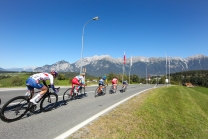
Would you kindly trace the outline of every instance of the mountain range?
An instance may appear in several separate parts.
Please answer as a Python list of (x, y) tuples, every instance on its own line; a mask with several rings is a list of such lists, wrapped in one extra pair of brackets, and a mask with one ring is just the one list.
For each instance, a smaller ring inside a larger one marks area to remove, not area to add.
[[(0, 68), (0, 71), (24, 71), (45, 72), (49, 72), (52, 70), (56, 70), (60, 72), (80, 72), (81, 64), (82, 62), (82, 68), (86, 68), (86, 72), (91, 75), (98, 76), (102, 76), (102, 75), (111, 73), (122, 74), (124, 68), (124, 73), (128, 75), (130, 71), (130, 75), (135, 74), (141, 77), (144, 77), (148, 75), (164, 75), (169, 73), (173, 73), (182, 71), (193, 70), (208, 70), (208, 57), (204, 55), (195, 55), (187, 58), (173, 57), (158, 57), (160, 58), (152, 57), (149, 58), (136, 56), (131, 58), (126, 59), (126, 63), (124, 66), (124, 59), (122, 58), (114, 58), (108, 55), (103, 55), (99, 56), (95, 55), (97, 56), (83, 58), (81, 63), (81, 60), (79, 60), (74, 63), (70, 64), (70, 63), (64, 60), (59, 61), (51, 65), (45, 65), (41, 67), (26, 68), (6, 69)], [(130, 69), (130, 64), (132, 60), (131, 72)]]

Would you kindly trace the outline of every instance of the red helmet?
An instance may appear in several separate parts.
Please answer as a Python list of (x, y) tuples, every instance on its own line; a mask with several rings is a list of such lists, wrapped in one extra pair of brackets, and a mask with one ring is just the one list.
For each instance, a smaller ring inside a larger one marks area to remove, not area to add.
[(55, 76), (56, 78), (58, 76), (58, 72), (53, 70), (52, 72), (51, 70), (51, 74)]

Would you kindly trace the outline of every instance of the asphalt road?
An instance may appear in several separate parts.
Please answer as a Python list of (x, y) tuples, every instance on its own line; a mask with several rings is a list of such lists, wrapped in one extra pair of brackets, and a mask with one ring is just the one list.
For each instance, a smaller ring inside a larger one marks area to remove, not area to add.
[[(94, 92), (97, 86), (91, 86), (86, 88), (86, 92), (88, 93), (88, 96), (81, 99), (72, 100), (66, 105), (64, 105), (62, 96), (64, 92), (67, 88), (62, 86), (58, 94), (59, 98), (58, 99), (58, 103), (55, 108), (51, 111), (47, 112), (39, 112), (39, 105), (33, 115), (26, 116), (17, 121), (9, 123), (4, 122), (0, 120), (0, 139), (12, 139), (16, 138), (27, 139), (49, 139), (60, 138), (60, 135), (68, 131), (74, 127), (90, 118), (104, 110), (127, 98), (140, 92), (147, 89), (154, 88), (156, 85), (149, 85), (146, 84), (142, 85), (129, 85), (127, 91), (121, 94), (118, 90), (122, 88), (119, 85), (116, 94), (109, 94), (108, 90), (110, 89), (109, 85), (107, 88), (107, 94), (103, 96), (98, 97), (94, 98)], [(23, 89), (19, 88), (20, 89), (0, 89), (0, 93), (1, 103), (0, 107), (10, 99), (16, 96), (24, 95), (27, 90), (24, 87)]]

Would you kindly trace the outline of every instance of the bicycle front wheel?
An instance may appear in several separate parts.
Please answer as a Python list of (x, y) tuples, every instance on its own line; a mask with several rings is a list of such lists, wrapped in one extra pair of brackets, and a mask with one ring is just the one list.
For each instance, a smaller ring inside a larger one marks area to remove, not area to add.
[(104, 87), (103, 90), (103, 95), (107, 94), (106, 93), (106, 87)]
[(40, 109), (44, 112), (46, 112), (52, 110), (55, 106), (58, 100), (58, 98), (57, 94), (53, 93), (49, 93), (47, 94), (46, 94), (42, 100), (40, 105)]
[(99, 91), (98, 93), (99, 89), (99, 86), (95, 91), (95, 97), (99, 96)]
[(71, 97), (70, 93), (72, 90), (72, 88), (70, 88), (66, 90), (63, 95), (63, 100), (66, 104), (68, 102), (72, 99), (72, 95)]
[(83, 86), (81, 90), (80, 91), (80, 92), (83, 97), (83, 94), (86, 98), (87, 97), (87, 93), (85, 92), (85, 88)]
[(21, 118), (26, 114), (29, 109), (28, 108), (30, 103), (28, 97), (24, 96), (20, 96), (16, 97), (10, 100), (6, 103), (4, 105), (1, 110), (1, 117), (2, 121), (9, 122), (15, 121), (20, 119)]

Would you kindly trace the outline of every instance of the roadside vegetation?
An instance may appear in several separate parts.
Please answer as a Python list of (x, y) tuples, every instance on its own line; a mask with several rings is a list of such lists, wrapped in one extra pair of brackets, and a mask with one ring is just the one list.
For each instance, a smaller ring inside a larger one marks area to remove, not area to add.
[[(0, 88), (7, 87), (25, 87), (25, 83), (28, 77), (36, 73), (37, 72), (0, 72)], [(66, 86), (71, 85), (71, 81), (73, 78), (74, 77), (78, 75), (80, 73), (72, 72), (59, 72), (59, 74), (57, 78), (55, 80), (55, 85), (58, 86)], [(127, 80), (130, 78), (126, 75), (118, 74), (110, 73), (107, 75), (107, 82), (111, 84), (111, 80), (115, 77), (117, 77), (120, 83), (122, 82), (122, 78), (123, 80)], [(101, 77), (97, 77), (90, 75), (86, 73), (86, 77), (85, 82), (86, 80), (87, 85), (98, 84), (99, 79), (101, 79)], [(145, 79), (144, 78), (140, 78), (136, 75), (131, 75), (131, 83), (145, 83)], [(48, 80), (47, 82), (49, 82)]]
[[(170, 80), (170, 84), (175, 85), (185, 85), (185, 83), (190, 83), (196, 86), (208, 87), (208, 70), (197, 70), (193, 71), (185, 71), (181, 72), (173, 73), (167, 76)], [(166, 75), (160, 76), (151, 76), (151, 74), (148, 75), (148, 79), (145, 78), (147, 77), (138, 77), (140, 76), (134, 74), (129, 77), (128, 75), (110, 73), (107, 75), (107, 82), (111, 84), (111, 79), (115, 78), (116, 76), (121, 84), (122, 80), (126, 80), (132, 84), (165, 84)], [(26, 79), (33, 74), (37, 73), (35, 72), (18, 72), (0, 71), (0, 88), (3, 87), (24, 87)], [(62, 86), (72, 85), (71, 84), (71, 79), (80, 73), (72, 72), (59, 72), (58, 78), (55, 81), (55, 85)], [(90, 75), (86, 73), (86, 77), (85, 82), (86, 80), (87, 85), (96, 84), (101, 77), (96, 77), (92, 75)]]
[(73, 139), (77, 138), (82, 139), (99, 139), (97, 138), (106, 139), (170, 139), (207, 139), (208, 135), (208, 88), (199, 87), (189, 88), (182, 86), (169, 86), (155, 89), (145, 92), (131, 99), (104, 115), (100, 117), (96, 120), (82, 128), (70, 136), (69, 139)]

